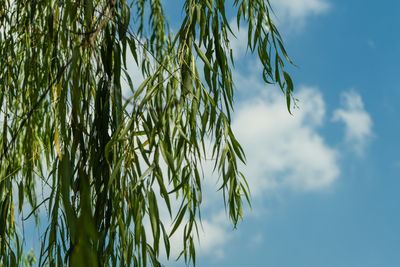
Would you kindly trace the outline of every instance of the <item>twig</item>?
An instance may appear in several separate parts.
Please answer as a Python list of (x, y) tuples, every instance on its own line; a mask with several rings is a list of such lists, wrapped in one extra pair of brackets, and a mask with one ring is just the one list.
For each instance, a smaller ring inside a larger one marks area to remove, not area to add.
[(106, 16), (99, 26), (90, 37), (89, 42), (89, 43), (93, 48), (94, 46), (94, 41), (101, 30), (108, 21), (110, 18), (110, 9), (108, 13)]
[[(112, 8), (116, 5), (115, 0), (113, 1), (111, 1), (106, 17), (102, 20), (100, 24), (94, 32), (90, 37), (89, 42), (89, 46), (90, 44), (93, 48), (94, 46), (94, 41), (101, 30), (110, 19), (111, 18), (111, 14)], [(103, 12), (105, 11), (101, 12), (99, 19), (101, 19), (105, 12)], [(106, 6), (105, 9), (107, 8)]]

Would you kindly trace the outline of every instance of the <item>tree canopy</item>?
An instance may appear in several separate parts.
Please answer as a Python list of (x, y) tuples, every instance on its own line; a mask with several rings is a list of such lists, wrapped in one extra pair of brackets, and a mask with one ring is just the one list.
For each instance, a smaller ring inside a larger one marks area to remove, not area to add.
[[(266, 83), (278, 84), (285, 96), (289, 111), (293, 83), (284, 68), (290, 61), (284, 49), (281, 36), (273, 22), (269, 0), (236, 0), (228, 7), (224, 0), (183, 0), (182, 19), (175, 34), (169, 26), (161, 0), (13, 0), (0, 0), (0, 125), (0, 261), (5, 266), (21, 265), (25, 254), (22, 225), (16, 222), (16, 216), (39, 222), (41, 216), (46, 218), (41, 229), (41, 251), (36, 256), (39, 266), (146, 266), (149, 262), (158, 267), (160, 252), (170, 256), (170, 238), (179, 227), (183, 228), (183, 250), (181, 255), (187, 263), (195, 263), (195, 235), (199, 231), (200, 209), (202, 198), (202, 165), (209, 142), (215, 171), (220, 178), (218, 185), (234, 227), (242, 215), (242, 201), (249, 201), (249, 190), (238, 166), (239, 161), (245, 161), (244, 152), (231, 129), (231, 116), (234, 99), (232, 72), (234, 61), (230, 44), (233, 33), (226, 9), (235, 9), (237, 26), (244, 24), (248, 31), (247, 48), (257, 54), (263, 68), (261, 75)], [(144, 78), (139, 87), (126, 63), (134, 59)], [(170, 226), (160, 216), (160, 209), (166, 207), (173, 222)], [(123, 94), (123, 83), (127, 84), (130, 94)], [(181, 204), (176, 207), (170, 203), (177, 201)]]

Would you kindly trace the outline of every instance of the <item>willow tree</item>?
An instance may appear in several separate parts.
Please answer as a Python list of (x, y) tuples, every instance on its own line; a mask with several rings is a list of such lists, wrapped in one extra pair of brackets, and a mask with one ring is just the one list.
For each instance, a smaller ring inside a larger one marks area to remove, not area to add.
[[(238, 161), (245, 161), (245, 156), (231, 129), (231, 116), (234, 92), (231, 70), (234, 64), (230, 44), (233, 35), (224, 0), (182, 0), (182, 19), (176, 33), (170, 31), (161, 0), (40, 0), (34, 1), (0, 0), (0, 118), (1, 122), (0, 153), (0, 261), (5, 266), (20, 265), (25, 254), (23, 225), (17, 221), (33, 220), (44, 225), (39, 226), (41, 249), (36, 257), (39, 265), (62, 266), (146, 266), (149, 262), (158, 267), (160, 253), (170, 256), (170, 238), (182, 226), (183, 257), (188, 264), (195, 263), (195, 237), (199, 227), (202, 192), (202, 167), (207, 143), (211, 143), (211, 155), (219, 181), (218, 188), (223, 194), (227, 212), (235, 227), (242, 214), (242, 202), (248, 200), (249, 191), (238, 167)], [(289, 109), (293, 86), (290, 77), (284, 70), (284, 64), (290, 62), (283, 47), (281, 38), (271, 18), (271, 10), (268, 0), (237, 0), (228, 8), (237, 12), (237, 27), (244, 24), (248, 31), (247, 48), (257, 54), (263, 66), (262, 76), (266, 83), (277, 83), (285, 94)], [(144, 79), (138, 86), (127, 64), (129, 60), (135, 61)], [(166, 207), (173, 223), (168, 225), (159, 212), (161, 207)], [(127, 84), (130, 94), (123, 94), (123, 82)], [(170, 204), (178, 200), (179, 206)], [(37, 187), (45, 187), (42, 193)]]

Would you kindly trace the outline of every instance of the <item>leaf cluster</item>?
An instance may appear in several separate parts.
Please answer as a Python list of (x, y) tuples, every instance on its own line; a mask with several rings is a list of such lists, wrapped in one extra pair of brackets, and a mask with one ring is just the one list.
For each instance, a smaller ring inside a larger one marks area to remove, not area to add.
[[(21, 237), (21, 224), (15, 223), (14, 214), (20, 215), (28, 209), (28, 215), (22, 221), (45, 218), (46, 226), (41, 235), (41, 250), (37, 257), (39, 265), (62, 266), (146, 266), (149, 260), (153, 266), (160, 266), (160, 252), (170, 256), (171, 246), (170, 239), (181, 227), (183, 248), (181, 255), (187, 264), (196, 262), (195, 241), (199, 231), (200, 207), (202, 200), (202, 168), (206, 155), (211, 155), (229, 216), (235, 228), (242, 215), (243, 197), (249, 202), (249, 190), (244, 177), (238, 167), (238, 161), (245, 162), (245, 155), (231, 128), (231, 115), (234, 99), (234, 87), (231, 70), (234, 64), (229, 38), (233, 32), (226, 16), (226, 3), (222, 0), (185, 0), (183, 7), (183, 19), (176, 35), (171, 31), (160, 0), (58, 0), (20, 1), (0, 0), (0, 118), (1, 122), (0, 153), (0, 259), (7, 267), (23, 263), (25, 249)], [(271, 19), (269, 2), (264, 0), (235, 0), (233, 6), (237, 11), (237, 24), (244, 23), (248, 26), (248, 48), (253, 52), (257, 51), (264, 69), (263, 74), (265, 82), (278, 84), (286, 94), (289, 111), (293, 84), (290, 77), (284, 70), (284, 62), (290, 61), (284, 49), (281, 37)], [(128, 66), (128, 60), (135, 60), (145, 78), (138, 86)], [(161, 216), (166, 208), (169, 220)], [(124, 90), (123, 81), (128, 85), (128, 94)]]

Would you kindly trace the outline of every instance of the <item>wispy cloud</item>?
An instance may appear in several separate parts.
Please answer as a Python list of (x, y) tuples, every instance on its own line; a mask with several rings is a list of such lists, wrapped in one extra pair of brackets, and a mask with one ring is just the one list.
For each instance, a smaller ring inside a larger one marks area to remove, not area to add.
[(288, 26), (292, 28), (302, 28), (305, 24), (308, 17), (315, 15), (319, 15), (325, 13), (329, 10), (331, 6), (329, 2), (325, 0), (271, 0), (271, 4), (276, 14), (278, 19), (278, 23)]
[(376, 48), (375, 42), (371, 39), (370, 38), (367, 42), (368, 46), (371, 48)]
[(356, 151), (359, 155), (363, 154), (365, 147), (370, 139), (373, 135), (372, 127), (373, 123), (369, 113), (365, 110), (363, 102), (361, 97), (356, 91), (352, 91), (342, 93), (341, 97), (342, 99), (341, 108), (335, 110), (333, 114), (333, 121), (342, 121), (345, 125), (345, 140), (348, 145)]

